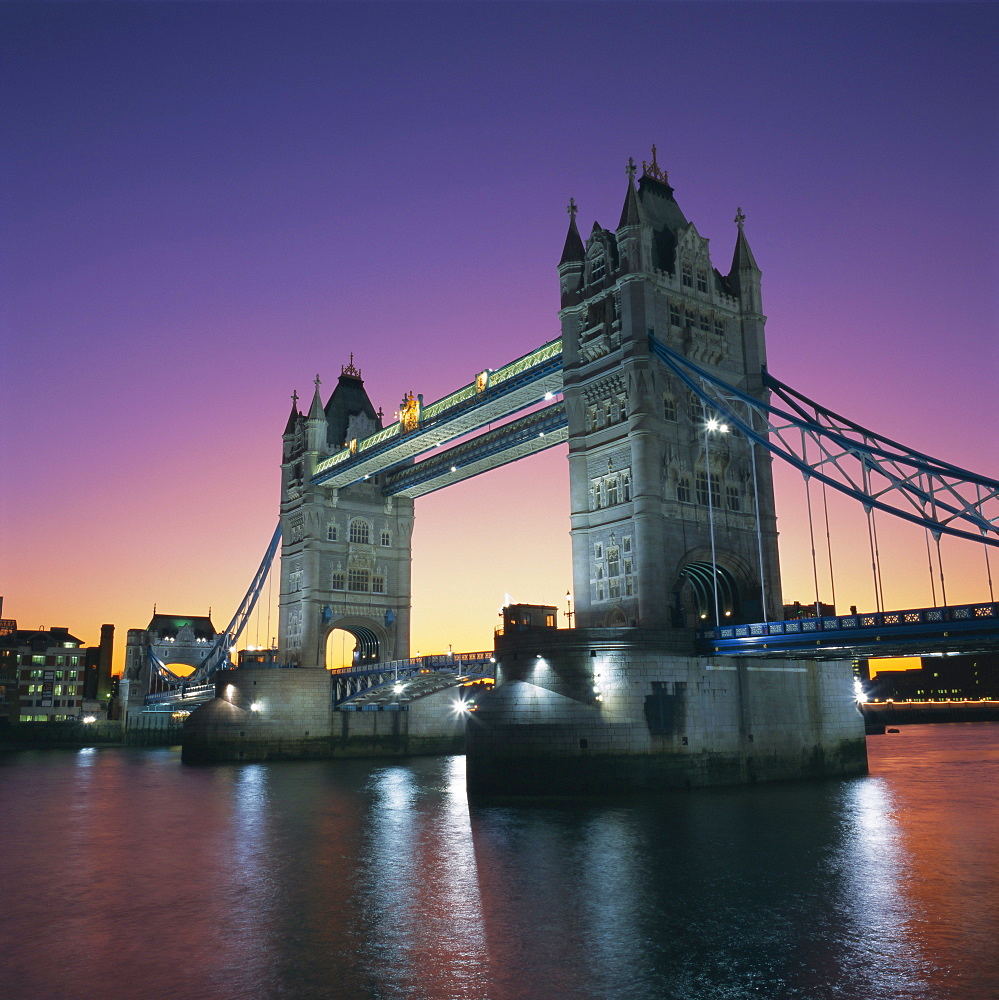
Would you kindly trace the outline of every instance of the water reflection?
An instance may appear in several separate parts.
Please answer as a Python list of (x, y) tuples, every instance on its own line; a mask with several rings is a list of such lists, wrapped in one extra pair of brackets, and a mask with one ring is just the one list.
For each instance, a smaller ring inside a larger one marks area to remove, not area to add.
[[(92, 754), (30, 753), (0, 757), (0, 835), (11, 859), (4, 912), (19, 947), (0, 951), (0, 975), (25, 997), (210, 1000), (334, 997), (338, 1000), (539, 1000), (565, 996), (580, 1000), (785, 1000), (981, 1000), (995, 992), (999, 879), (991, 862), (999, 845), (999, 818), (993, 792), (999, 761), (990, 733), (952, 730), (946, 738), (912, 731), (891, 743), (871, 744), (872, 777), (850, 781), (682, 793), (659, 801), (505, 804), (466, 801), (463, 758), (421, 759), (394, 764), (360, 761), (182, 768), (172, 751), (102, 749)], [(52, 941), (59, 941), (60, 962), (50, 960)]]

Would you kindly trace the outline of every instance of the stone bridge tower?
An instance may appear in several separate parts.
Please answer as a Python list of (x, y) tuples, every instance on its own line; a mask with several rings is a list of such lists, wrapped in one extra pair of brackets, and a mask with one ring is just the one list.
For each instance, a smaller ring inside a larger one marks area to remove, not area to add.
[(313, 401), (307, 415), (298, 411), (296, 394), (283, 438), (281, 513), (282, 532), (279, 659), (303, 667), (327, 666), (327, 641), (332, 630), (341, 629), (354, 636), (354, 664), (359, 665), (409, 656), (411, 589), (411, 536), (413, 524), (413, 500), (383, 495), (379, 476), (339, 489), (311, 484), (311, 479), (320, 460), (381, 428), (381, 414), (374, 411), (351, 355), (351, 363), (343, 367), (335, 389), (324, 407), (317, 375)]
[(779, 615), (781, 600), (770, 455), (715, 420), (696, 397), (650, 353), (649, 335), (757, 398), (765, 398), (760, 369), (766, 362), (760, 272), (747, 241), (740, 209), (733, 263), (727, 276), (711, 266), (707, 241), (685, 217), (654, 154), (635, 188), (635, 165), (629, 160), (627, 192), (617, 230), (609, 231), (595, 223), (584, 246), (576, 224), (575, 202), (570, 202), (570, 225), (559, 267), (565, 398), (568, 413), (573, 565), (577, 626), (685, 627), (719, 618), (723, 622), (756, 621)]

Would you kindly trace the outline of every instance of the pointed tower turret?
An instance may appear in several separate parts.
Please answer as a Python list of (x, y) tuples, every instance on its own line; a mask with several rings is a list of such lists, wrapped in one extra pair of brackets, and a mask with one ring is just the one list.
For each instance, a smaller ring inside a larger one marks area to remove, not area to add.
[(304, 418), (297, 406), (298, 398), (297, 390), (292, 393), (292, 407), (282, 436), (284, 461), (290, 459), (295, 452), (301, 449), (301, 424)]
[(570, 223), (558, 269), (561, 291), (561, 302), (563, 307), (574, 303), (578, 300), (585, 259), (585, 249), (576, 224), (577, 205), (571, 197), (566, 211), (570, 216)]
[(734, 220), (739, 228), (729, 278), (730, 286), (742, 301), (744, 310), (756, 314), (761, 313), (761, 272), (755, 260), (744, 231), (745, 216), (740, 207)]
[(293, 404), (291, 410), (283, 436), (293, 435), (302, 416), (297, 406), (298, 396), (296, 389), (292, 395), (292, 400)]
[(616, 234), (621, 273), (642, 270), (643, 262), (650, 259), (652, 229), (645, 221), (634, 182), (636, 168), (633, 158), (629, 157), (626, 171), (628, 178), (627, 192)]
[(325, 451), (328, 427), (327, 421), (320, 395), (321, 381), (318, 374), (316, 375), (314, 397), (306, 420), (307, 450), (311, 452)]
[(738, 226), (738, 230), (732, 265), (727, 282), (740, 303), (743, 348), (751, 391), (762, 391), (761, 387), (757, 385), (761, 370), (766, 364), (765, 333), (765, 318), (762, 312), (761, 272), (755, 260), (744, 231), (745, 216), (739, 207), (734, 220)]
[(628, 178), (627, 194), (618, 226), (618, 230), (628, 227), (641, 225), (642, 219), (634, 184), (636, 169), (633, 158), (629, 157), (628, 165), (626, 171)]

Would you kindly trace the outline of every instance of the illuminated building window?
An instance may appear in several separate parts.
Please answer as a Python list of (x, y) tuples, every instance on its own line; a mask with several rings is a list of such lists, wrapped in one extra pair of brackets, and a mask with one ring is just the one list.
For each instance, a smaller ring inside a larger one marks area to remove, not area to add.
[(30, 661), (34, 664), (45, 664), (45, 657), (42, 655), (33, 655)]
[(369, 571), (365, 569), (348, 569), (348, 590), (354, 592), (369, 592), (370, 588), (370, 580)]
[(687, 287), (693, 287), (693, 271), (691, 263), (685, 260), (682, 264), (682, 284)]
[[(699, 505), (706, 506), (709, 504), (709, 488), (707, 471), (698, 471), (696, 479), (696, 485), (697, 501)], [(720, 488), (717, 475), (711, 477), (710, 484), (710, 505), (717, 508), (720, 504)]]
[(383, 530), (380, 534), (380, 542), (383, 547), (387, 547), (391, 546), (391, 535), (389, 531)]
[(370, 527), (367, 522), (359, 519), (350, 521), (349, 536), (350, 543), (366, 544), (370, 544)]
[(616, 547), (609, 547), (607, 551), (607, 569), (608, 577), (613, 578), (620, 575), (620, 566), (619, 549)]
[(675, 422), (677, 419), (677, 408), (675, 399), (670, 396), (663, 396), (663, 413), (665, 421)]
[(691, 498), (690, 483), (689, 478), (682, 476), (677, 479), (676, 494), (677, 500), (681, 502), (690, 502)]
[(327, 540), (333, 542), (337, 541), (338, 536), (337, 531), (337, 526), (331, 522), (327, 527)]
[(707, 275), (706, 270), (702, 268), (698, 268), (697, 273), (697, 290), (700, 292), (707, 292)]

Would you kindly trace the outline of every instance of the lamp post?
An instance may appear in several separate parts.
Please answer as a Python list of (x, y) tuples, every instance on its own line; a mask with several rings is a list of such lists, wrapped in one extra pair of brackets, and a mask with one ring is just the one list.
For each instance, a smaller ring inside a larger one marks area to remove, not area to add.
[(568, 621), (568, 627), (572, 629), (572, 620), (574, 613), (572, 609), (572, 605), (571, 592), (567, 590), (566, 594), (567, 606), (567, 611), (564, 613)]

